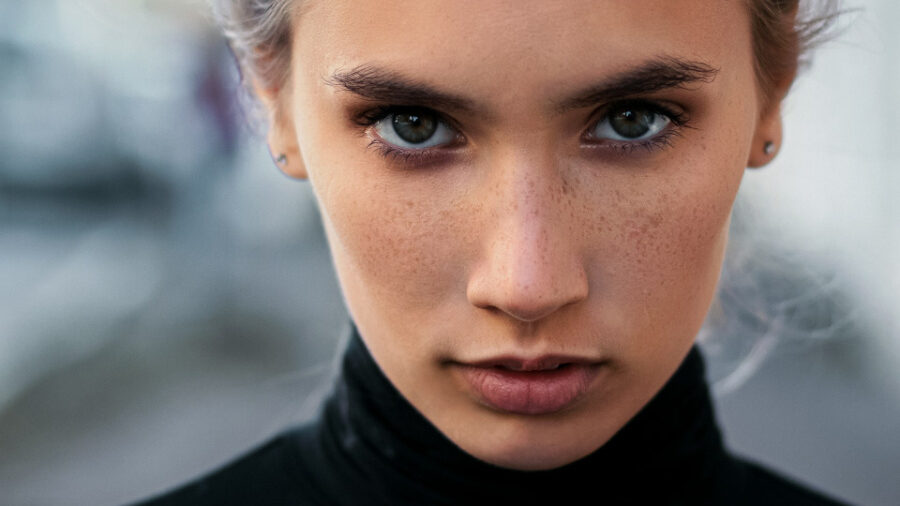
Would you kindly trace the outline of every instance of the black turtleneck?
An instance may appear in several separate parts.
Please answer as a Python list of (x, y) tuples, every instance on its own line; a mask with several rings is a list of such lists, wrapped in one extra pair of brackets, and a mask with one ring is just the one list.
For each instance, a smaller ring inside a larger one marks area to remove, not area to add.
[(723, 447), (706, 384), (702, 357), (695, 347), (657, 395), (605, 445), (588, 456), (566, 466), (546, 471), (516, 471), (493, 466), (468, 455), (445, 437), (400, 395), (379, 369), (355, 330), (344, 355), (341, 374), (320, 416), (312, 423), (287, 432), (212, 474), (142, 506), (207, 505), (417, 505), (550, 505), (576, 503), (679, 505), (839, 505), (758, 466), (730, 455)]

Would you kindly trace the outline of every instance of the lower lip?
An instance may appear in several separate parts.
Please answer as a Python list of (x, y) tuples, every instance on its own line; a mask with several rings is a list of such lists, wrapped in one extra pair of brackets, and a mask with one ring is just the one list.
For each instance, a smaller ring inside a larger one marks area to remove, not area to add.
[(484, 404), (496, 410), (515, 414), (536, 415), (553, 413), (568, 407), (585, 394), (598, 372), (599, 365), (579, 364), (570, 364), (555, 370), (533, 371), (517, 371), (496, 367), (480, 367), (465, 365), (460, 366), (462, 374)]

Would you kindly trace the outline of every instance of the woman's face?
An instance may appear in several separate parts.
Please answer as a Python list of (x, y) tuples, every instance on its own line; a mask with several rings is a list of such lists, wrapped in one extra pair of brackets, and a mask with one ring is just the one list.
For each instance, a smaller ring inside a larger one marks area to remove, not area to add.
[(743, 3), (717, 0), (546, 1), (456, 0), (447, 2), (310, 0), (296, 21), (291, 81), (282, 93), (275, 134), (296, 143), (295, 172), (307, 172), (320, 206), (336, 267), (350, 312), (373, 356), (395, 387), (435, 426), (462, 449), (486, 462), (517, 469), (547, 469), (571, 462), (603, 446), (661, 387), (685, 357), (707, 312), (718, 279), (732, 204), (761, 121), (756, 97), (748, 14)]

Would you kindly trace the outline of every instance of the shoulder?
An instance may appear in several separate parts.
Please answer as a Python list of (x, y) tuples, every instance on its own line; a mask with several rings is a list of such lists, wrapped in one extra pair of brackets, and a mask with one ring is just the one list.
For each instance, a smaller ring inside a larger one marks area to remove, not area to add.
[(831, 506), (841, 506), (847, 504), (813, 490), (789, 478), (752, 461), (734, 457), (733, 461), (736, 471), (735, 478), (741, 485), (729, 487), (731, 496), (730, 504), (751, 505)]
[(313, 427), (300, 427), (279, 434), (258, 447), (235, 459), (217, 470), (164, 494), (133, 505), (138, 506), (165, 506), (244, 505), (248, 504), (259, 505), (315, 504), (315, 483), (310, 479), (309, 464), (304, 455)]

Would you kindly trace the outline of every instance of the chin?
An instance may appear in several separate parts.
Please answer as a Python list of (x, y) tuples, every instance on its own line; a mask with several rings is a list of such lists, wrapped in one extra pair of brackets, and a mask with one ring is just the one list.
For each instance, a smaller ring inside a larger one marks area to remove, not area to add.
[(523, 419), (505, 420), (491, 431), (485, 430), (479, 431), (480, 437), (461, 446), (463, 450), (477, 458), (493, 465), (514, 470), (529, 471), (547, 470), (561, 467), (576, 461), (592, 453), (608, 441), (612, 436), (580, 430), (576, 427), (560, 427), (560, 421), (552, 417), (515, 417)]

